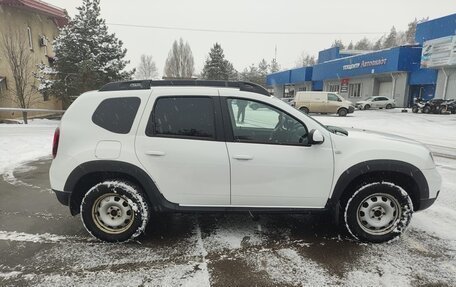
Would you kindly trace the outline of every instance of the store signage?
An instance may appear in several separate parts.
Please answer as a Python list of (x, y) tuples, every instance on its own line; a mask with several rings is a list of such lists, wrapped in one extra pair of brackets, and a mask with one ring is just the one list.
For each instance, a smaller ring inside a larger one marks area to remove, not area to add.
[(348, 91), (348, 87), (349, 79), (343, 79), (342, 78), (341, 83), (340, 93), (347, 93)]
[(421, 67), (424, 68), (440, 67), (451, 66), (456, 65), (456, 36), (449, 36), (447, 37), (435, 39), (424, 42), (422, 51), (421, 60)]
[(376, 66), (384, 65), (387, 63), (387, 59), (386, 58), (382, 58), (382, 59), (373, 60), (369, 61), (362, 61), (357, 63), (349, 64), (343, 66), (343, 70), (351, 70), (361, 68)]

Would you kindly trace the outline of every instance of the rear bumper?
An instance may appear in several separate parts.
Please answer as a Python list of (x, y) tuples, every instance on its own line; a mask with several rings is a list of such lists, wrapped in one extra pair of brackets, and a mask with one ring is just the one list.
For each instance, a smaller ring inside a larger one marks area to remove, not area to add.
[(54, 190), (53, 188), (53, 191), (56, 195), (57, 198), (60, 203), (66, 206), (69, 206), (69, 201), (71, 193), (71, 192), (62, 191)]

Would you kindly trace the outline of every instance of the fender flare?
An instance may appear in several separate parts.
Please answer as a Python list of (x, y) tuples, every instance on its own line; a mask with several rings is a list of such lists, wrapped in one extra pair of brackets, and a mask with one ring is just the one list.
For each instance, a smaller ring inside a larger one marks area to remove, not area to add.
[(73, 215), (77, 214), (79, 211), (72, 201), (72, 196), (76, 186), (81, 178), (92, 173), (109, 173), (109, 172), (126, 174), (136, 180), (142, 187), (155, 211), (177, 210), (180, 205), (167, 201), (163, 195), (158, 189), (151, 177), (142, 169), (137, 166), (127, 162), (107, 160), (97, 160), (86, 162), (76, 167), (70, 174), (64, 186), (64, 191), (71, 193), (69, 202), (70, 210)]
[[(359, 177), (370, 173), (381, 172), (393, 172), (402, 174), (413, 179), (418, 190), (418, 202), (429, 198), (429, 187), (426, 179), (420, 169), (410, 163), (394, 160), (372, 160), (368, 161), (362, 162), (352, 166), (343, 172), (340, 176), (329, 199), (326, 207), (333, 209), (339, 204), (339, 201), (347, 188), (351, 183)], [(419, 210), (421, 206), (416, 206), (417, 210)]]

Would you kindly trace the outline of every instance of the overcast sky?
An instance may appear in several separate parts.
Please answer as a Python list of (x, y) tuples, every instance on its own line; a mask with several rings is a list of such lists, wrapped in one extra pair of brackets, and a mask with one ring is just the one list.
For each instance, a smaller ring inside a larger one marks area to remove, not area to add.
[[(260, 1), (244, 0), (228, 0), (224, 1), (204, 0), (181, 1), (133, 0), (101, 0), (101, 13), (108, 23), (219, 30), (280, 32), (308, 32), (321, 34), (292, 35), (248, 34), (170, 30), (127, 27), (109, 25), (109, 31), (115, 33), (128, 50), (127, 57), (131, 62), (130, 67), (135, 67), (138, 63), (141, 54), (153, 55), (161, 76), (164, 64), (173, 41), (181, 37), (190, 44), (194, 56), (196, 72), (200, 72), (210, 49), (215, 42), (221, 43), (227, 59), (231, 61), (236, 69), (240, 71), (252, 64), (256, 64), (263, 58), (269, 61), (273, 58), (277, 46), (277, 60), (283, 69), (294, 67), (297, 58), (303, 51), (316, 57), (319, 51), (329, 47), (335, 39), (342, 39), (344, 43), (355, 42), (364, 37), (374, 40), (387, 33), (393, 25), (399, 30), (405, 30), (409, 22), (416, 18), (420, 19), (426, 17), (432, 19), (451, 14), (456, 13), (456, 0), (417, 1), (409, 0), (387, 0), (377, 1), (355, 0), (318, 0), (314, 1), (294, 0), (264, 0)], [(77, 11), (76, 7), (81, 5), (82, 0), (44, 0), (65, 9), (73, 17)]]

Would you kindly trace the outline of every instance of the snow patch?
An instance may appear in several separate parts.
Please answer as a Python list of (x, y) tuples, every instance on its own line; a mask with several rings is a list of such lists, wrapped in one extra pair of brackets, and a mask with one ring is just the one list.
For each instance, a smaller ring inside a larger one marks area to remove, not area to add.
[(40, 243), (54, 243), (66, 240), (70, 239), (68, 238), (70, 237), (61, 236), (47, 233), (41, 234), (31, 234), (13, 231), (13, 232), (4, 231), (0, 231), (0, 240), (13, 241), (27, 242)]

